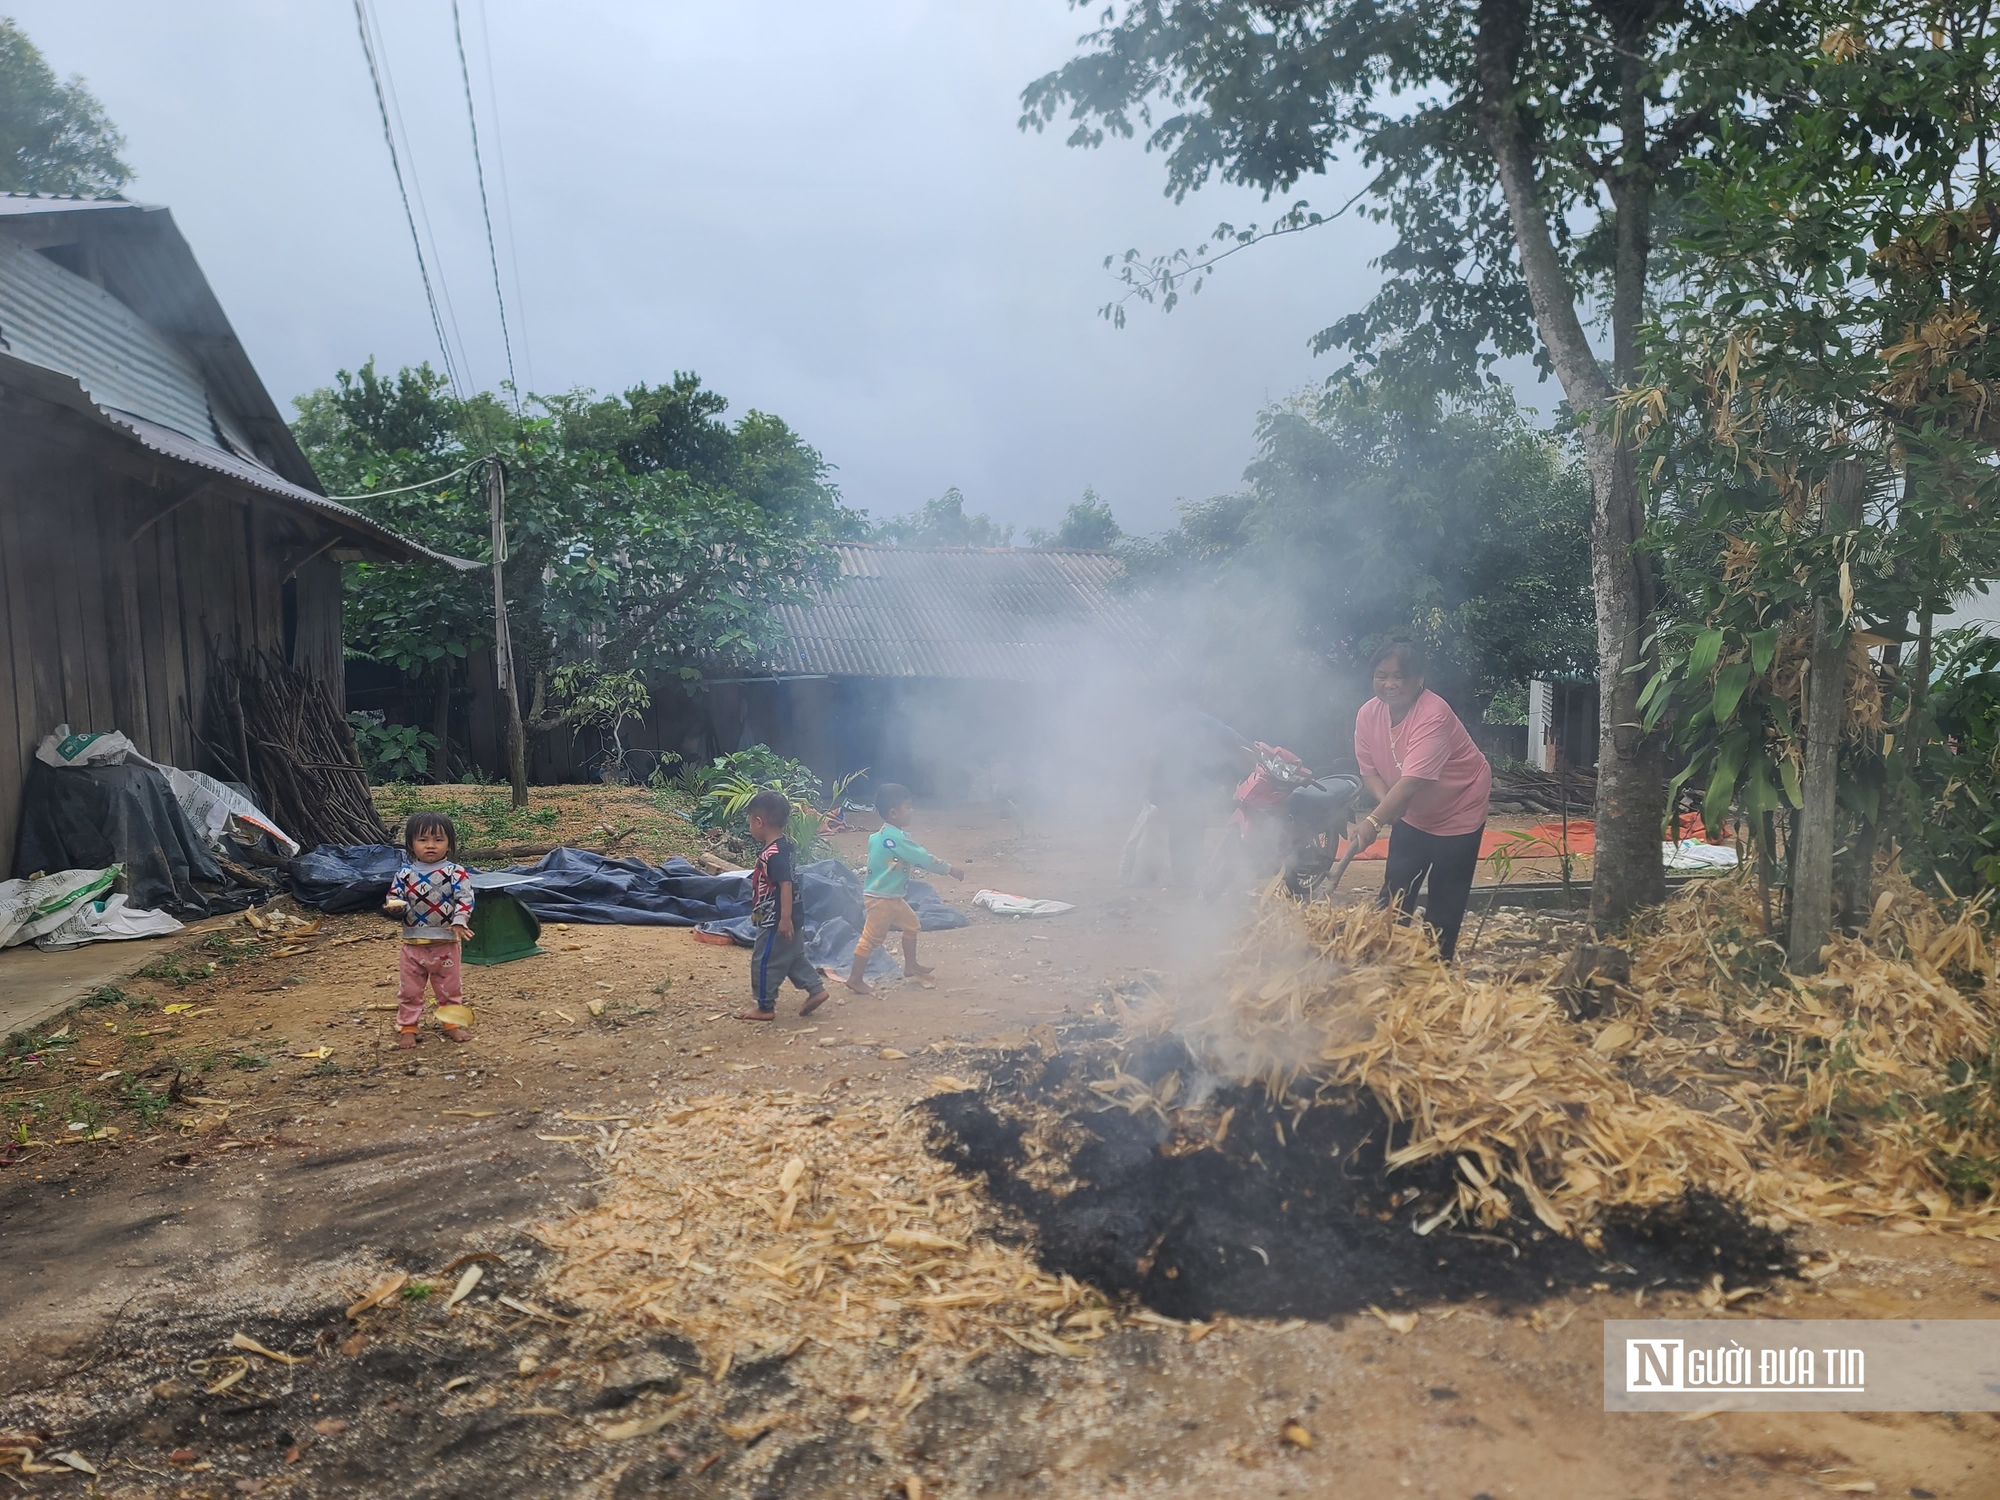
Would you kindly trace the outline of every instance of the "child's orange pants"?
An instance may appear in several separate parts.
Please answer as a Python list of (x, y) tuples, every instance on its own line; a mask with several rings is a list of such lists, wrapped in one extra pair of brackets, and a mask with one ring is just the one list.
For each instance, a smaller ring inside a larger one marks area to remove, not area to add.
[(865, 915), (863, 928), (855, 950), (857, 972), (863, 972), (869, 954), (884, 941), (893, 930), (913, 935), (920, 931), (920, 920), (906, 900), (900, 897), (866, 896), (864, 900)]

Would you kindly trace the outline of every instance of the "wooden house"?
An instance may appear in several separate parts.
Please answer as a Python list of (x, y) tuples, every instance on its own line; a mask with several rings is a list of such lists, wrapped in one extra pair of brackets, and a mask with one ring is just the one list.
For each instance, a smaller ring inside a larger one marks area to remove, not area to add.
[(78, 731), (122, 730), (156, 760), (202, 769), (195, 731), (210, 663), (217, 652), (264, 648), (315, 666), (336, 695), (342, 690), (341, 563), (344, 559), (409, 560), (422, 550), (327, 498), (167, 210), (128, 202), (0, 195), (0, 861), (11, 866), (23, 776), (38, 741), (61, 722)]

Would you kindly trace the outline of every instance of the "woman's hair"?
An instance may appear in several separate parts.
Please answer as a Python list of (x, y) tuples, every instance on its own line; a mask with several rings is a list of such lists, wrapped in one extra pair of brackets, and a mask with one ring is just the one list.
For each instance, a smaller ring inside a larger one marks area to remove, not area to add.
[(403, 831), (405, 853), (413, 853), (413, 842), (419, 835), (429, 833), (442, 834), (447, 841), (447, 858), (456, 858), (457, 852), (456, 832), (453, 820), (447, 815), (439, 811), (427, 810), (410, 813), (406, 818)]
[(1386, 661), (1394, 658), (1405, 679), (1423, 679), (1426, 674), (1426, 661), (1421, 648), (1412, 639), (1398, 638), (1387, 643), (1376, 651), (1370, 661), (1370, 674)]

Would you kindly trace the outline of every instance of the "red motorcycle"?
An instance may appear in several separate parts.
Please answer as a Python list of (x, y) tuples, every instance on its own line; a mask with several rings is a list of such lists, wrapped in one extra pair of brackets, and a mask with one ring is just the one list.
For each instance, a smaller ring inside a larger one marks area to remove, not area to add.
[(1282, 875), (1293, 894), (1304, 897), (1331, 868), (1339, 835), (1352, 818), (1362, 790), (1357, 778), (1340, 775), (1318, 778), (1293, 752), (1258, 741), (1254, 769), (1234, 790), (1234, 808), (1222, 841), (1204, 869), (1200, 892), (1210, 898)]

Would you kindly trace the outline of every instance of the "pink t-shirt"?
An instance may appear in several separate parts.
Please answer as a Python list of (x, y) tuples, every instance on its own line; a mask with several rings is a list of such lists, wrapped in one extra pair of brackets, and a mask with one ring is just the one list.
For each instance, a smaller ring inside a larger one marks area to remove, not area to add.
[(1438, 695), (1425, 689), (1399, 724), (1391, 724), (1387, 706), (1372, 696), (1357, 713), (1355, 735), (1356, 758), (1363, 773), (1375, 775), (1392, 788), (1405, 775), (1433, 783), (1417, 792), (1401, 818), (1417, 830), (1441, 836), (1475, 833), (1485, 823), (1491, 783), (1491, 766), (1454, 713)]

